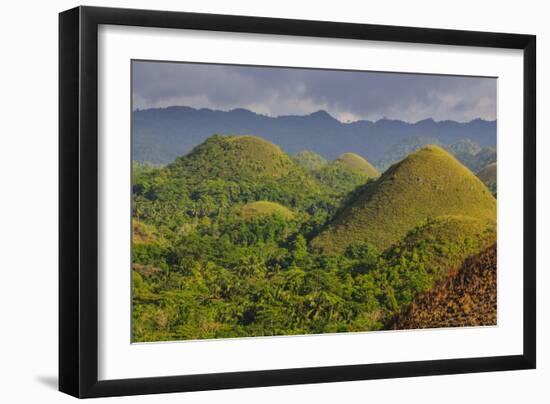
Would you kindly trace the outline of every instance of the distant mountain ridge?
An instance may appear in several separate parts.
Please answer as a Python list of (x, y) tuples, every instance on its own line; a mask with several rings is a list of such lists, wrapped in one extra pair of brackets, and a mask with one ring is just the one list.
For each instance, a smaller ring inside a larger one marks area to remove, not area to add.
[(278, 145), (289, 154), (294, 154), (304, 150), (311, 150), (330, 160), (346, 152), (358, 153), (376, 165), (389, 152), (393, 144), (407, 138), (423, 136), (443, 145), (449, 145), (465, 138), (470, 138), (482, 147), (496, 147), (496, 121), (488, 121), (477, 119), (464, 123), (427, 119), (412, 123), (396, 120), (382, 119), (375, 122), (362, 120), (343, 124), (325, 111), (318, 111), (304, 116), (292, 115), (273, 117), (265, 116), (242, 108), (226, 111), (175, 106), (173, 107), (132, 111), (132, 148), (133, 160), (158, 164), (168, 164), (177, 157), (188, 153), (197, 145), (213, 134), (258, 135)]
[(401, 160), (409, 154), (426, 146), (432, 144), (437, 144), (445, 149), (473, 172), (476, 173), (489, 164), (496, 162), (497, 156), (495, 147), (482, 147), (477, 143), (466, 137), (451, 144), (444, 145), (436, 137), (414, 136), (402, 139), (394, 143), (382, 157), (377, 161), (377, 165), (380, 170), (384, 171), (395, 163)]

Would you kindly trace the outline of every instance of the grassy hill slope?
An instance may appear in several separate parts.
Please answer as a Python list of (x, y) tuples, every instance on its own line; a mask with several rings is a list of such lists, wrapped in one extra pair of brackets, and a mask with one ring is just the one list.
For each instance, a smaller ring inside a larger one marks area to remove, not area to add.
[(277, 203), (266, 201), (258, 201), (243, 205), (239, 212), (244, 219), (277, 215), (285, 219), (291, 219), (294, 217), (294, 213), (287, 208)]
[(215, 177), (228, 179), (235, 178), (255, 178), (263, 176), (268, 176), (276, 178), (283, 177), (289, 174), (296, 167), (290, 157), (277, 146), (259, 137), (253, 136), (224, 136), (214, 135), (193, 149), (191, 153), (185, 156), (177, 158), (174, 163), (168, 166), (173, 175), (185, 170), (185, 176), (189, 173), (202, 177), (211, 178)]
[(449, 269), (459, 267), (469, 257), (485, 249), (496, 242), (496, 222), (492, 220), (478, 219), (467, 216), (445, 215), (427, 221), (423, 224), (408, 232), (404, 238), (385, 252), (389, 265), (397, 265), (404, 259), (421, 263), (434, 280), (446, 275)]
[(323, 188), (312, 175), (299, 166), (277, 146), (261, 138), (253, 136), (226, 136), (214, 135), (196, 147), (187, 155), (179, 157), (172, 163), (162, 168), (157, 168), (133, 174), (133, 213), (136, 218), (165, 229), (187, 232), (196, 226), (199, 220), (205, 223), (214, 218), (218, 220), (237, 206), (258, 201), (276, 202), (297, 212), (305, 212), (323, 204)]
[(376, 168), (364, 158), (355, 153), (349, 153), (349, 152), (340, 155), (336, 160), (342, 163), (352, 169), (360, 172), (365, 174), (371, 178), (376, 178), (380, 176), (380, 174)]
[(437, 146), (428, 146), (412, 154), (386, 171), (376, 182), (366, 184), (332, 221), (311, 243), (313, 248), (328, 253), (340, 253), (352, 242), (369, 242), (381, 251), (397, 242), (410, 230), (419, 225), (428, 218), (444, 215), (464, 215), (479, 219), (496, 220), (496, 201), (484, 184), (472, 173), (447, 152)]

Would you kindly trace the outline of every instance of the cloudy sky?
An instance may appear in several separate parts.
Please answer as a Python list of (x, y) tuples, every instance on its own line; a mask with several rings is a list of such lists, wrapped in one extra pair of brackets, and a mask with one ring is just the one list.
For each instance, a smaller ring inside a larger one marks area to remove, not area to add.
[(496, 120), (496, 79), (468, 77), (324, 70), (179, 63), (147, 62), (133, 61), (133, 109), (171, 106), (175, 105), (226, 110), (245, 108), (255, 112), (272, 116), (289, 115), (303, 115), (324, 109), (342, 122), (352, 121), (360, 119), (377, 120), (382, 118), (397, 119), (413, 122), (423, 119), (467, 121), (477, 118)]

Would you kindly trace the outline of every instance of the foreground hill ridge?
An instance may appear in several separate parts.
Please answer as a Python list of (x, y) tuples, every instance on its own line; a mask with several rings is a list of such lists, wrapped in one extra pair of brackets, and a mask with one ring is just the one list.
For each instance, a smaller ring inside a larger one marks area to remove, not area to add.
[(408, 329), (497, 325), (497, 256), (496, 243), (482, 252), (467, 259), (463, 265), (449, 273), (448, 277), (437, 284), (431, 290), (417, 295), (409, 307), (390, 321), (388, 329)]
[(434, 145), (430, 145), (419, 150), (388, 169), (377, 181), (367, 184), (357, 191), (352, 199), (316, 238), (312, 239), (312, 247), (328, 253), (340, 253), (350, 244), (357, 241), (368, 242), (381, 250), (385, 249), (399, 240), (411, 229), (417, 226), (428, 218), (443, 215), (464, 215), (480, 219), (496, 220), (496, 201), (484, 184), (469, 170), (441, 147)]

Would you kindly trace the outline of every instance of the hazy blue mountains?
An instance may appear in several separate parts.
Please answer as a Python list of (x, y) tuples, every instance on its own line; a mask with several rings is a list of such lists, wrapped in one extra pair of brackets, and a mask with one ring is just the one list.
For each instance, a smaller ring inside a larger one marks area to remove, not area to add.
[(306, 149), (315, 152), (327, 159), (332, 160), (343, 153), (354, 151), (380, 167), (385, 167), (403, 154), (428, 142), (448, 146), (471, 139), (475, 142), (475, 147), (486, 151), (496, 147), (496, 121), (487, 121), (478, 119), (465, 123), (450, 121), (436, 121), (428, 119), (413, 123), (396, 120), (383, 119), (375, 122), (365, 120), (348, 123), (340, 122), (325, 111), (319, 111), (305, 116), (287, 116), (271, 117), (254, 113), (245, 109), (236, 109), (229, 111), (219, 111), (186, 107), (170, 107), (134, 111), (132, 115), (133, 133), (133, 159), (137, 161), (164, 164), (170, 163), (177, 157), (188, 153), (197, 145), (213, 134), (250, 134), (260, 136), (278, 145), (290, 155)]

